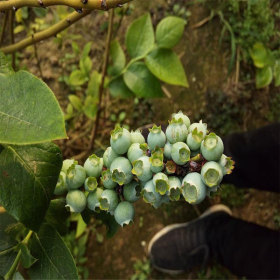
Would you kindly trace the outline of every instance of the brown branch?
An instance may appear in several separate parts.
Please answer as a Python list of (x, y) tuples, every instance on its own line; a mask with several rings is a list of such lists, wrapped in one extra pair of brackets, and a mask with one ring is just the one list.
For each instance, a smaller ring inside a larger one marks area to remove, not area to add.
[(3, 53), (8, 54), (13, 53), (20, 50), (25, 48), (26, 47), (46, 39), (53, 36), (67, 28), (77, 21), (89, 14), (92, 11), (86, 10), (81, 13), (74, 12), (70, 14), (64, 19), (60, 21), (54, 25), (44, 30), (34, 34), (31, 36), (17, 43), (1, 48), (0, 49)]
[(7, 0), (5, 1), (0, 1), (0, 11), (10, 10), (14, 9), (15, 10), (22, 7), (41, 7), (43, 8), (56, 5), (62, 5), (71, 7), (76, 9), (80, 9), (95, 10), (93, 9), (106, 10), (118, 7), (126, 3), (132, 1), (130, 0)]
[(0, 40), (0, 47), (2, 43), (4, 38), (5, 32), (6, 27), (7, 25), (9, 14), (8, 12), (5, 12), (4, 20), (3, 22), (3, 26), (1, 31)]
[(111, 41), (113, 28), (114, 10), (110, 10), (109, 15), (109, 23), (107, 36), (104, 59), (102, 71), (102, 77), (101, 82), (99, 88), (99, 96), (98, 107), (96, 115), (95, 123), (92, 130), (89, 147), (88, 150), (90, 153), (94, 148), (94, 143), (98, 130), (99, 125), (102, 101), (103, 94), (104, 90), (105, 77), (106, 77), (109, 58), (110, 45)]

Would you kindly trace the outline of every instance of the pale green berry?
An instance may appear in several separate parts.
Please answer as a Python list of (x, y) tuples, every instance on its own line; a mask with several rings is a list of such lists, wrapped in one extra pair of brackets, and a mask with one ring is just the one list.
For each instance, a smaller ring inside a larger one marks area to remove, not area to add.
[(145, 143), (145, 139), (140, 130), (135, 130), (137, 131), (132, 131), (130, 132), (131, 136), (131, 143), (136, 143), (143, 144)]
[(93, 192), (89, 193), (88, 197), (87, 198), (87, 207), (91, 210), (97, 212), (95, 211), (99, 211), (100, 207), (100, 203), (99, 201), (101, 197), (102, 192), (103, 194), (103, 189), (99, 188), (98, 188)]
[(148, 149), (148, 147), (146, 143), (142, 144), (137, 143), (133, 143), (128, 150), (127, 155), (128, 158), (131, 163), (132, 163), (136, 160), (143, 156), (145, 156)]
[(148, 180), (150, 181), (146, 182), (141, 192), (143, 199), (146, 203), (150, 203), (151, 204), (156, 203), (156, 202), (161, 200), (161, 196), (157, 191), (156, 193), (154, 182), (153, 184), (153, 180)]
[(169, 186), (169, 196), (170, 200), (174, 201), (178, 201), (180, 199), (181, 191), (181, 182), (179, 178), (174, 176), (170, 176), (169, 178), (168, 176)]
[(110, 168), (111, 164), (113, 161), (115, 159), (120, 156), (116, 153), (114, 151), (112, 148), (113, 147), (108, 147), (105, 151), (103, 155), (103, 161), (104, 165), (108, 168)]
[(154, 182), (156, 193), (157, 191), (160, 195), (164, 195), (169, 189), (169, 183), (167, 175), (161, 172), (160, 172), (156, 174), (155, 174), (153, 178), (153, 184)]
[(164, 156), (165, 158), (170, 160), (171, 158), (171, 154), (172, 144), (171, 144), (168, 142), (167, 141), (164, 147)]
[(102, 174), (101, 181), (102, 181), (105, 188), (110, 189), (114, 189), (117, 185), (117, 183), (112, 180), (112, 176), (110, 170), (108, 169), (103, 171), (102, 170)]
[(187, 115), (186, 115), (182, 113), (184, 112), (180, 111), (177, 113), (172, 114), (172, 118), (173, 118), (178, 121), (180, 119), (182, 119), (183, 123), (185, 124), (188, 129), (190, 125), (190, 120)]
[(190, 159), (190, 153), (191, 153), (189, 148), (186, 143), (182, 142), (178, 142), (172, 145), (171, 154), (172, 159), (175, 163), (179, 165), (183, 165), (187, 163)]
[(149, 147), (152, 152), (156, 147), (162, 148), (165, 146), (166, 140), (166, 136), (162, 130), (161, 131), (161, 126), (158, 126), (158, 128), (155, 124), (151, 129), (148, 130), (151, 132), (149, 132), (147, 140), (148, 144)]
[(79, 163), (73, 159), (67, 159), (63, 161), (63, 163), (61, 171), (63, 171), (66, 175), (68, 170), (73, 164), (77, 165)]
[(122, 201), (124, 202), (120, 202), (114, 212), (114, 216), (117, 223), (123, 227), (125, 225), (127, 225), (133, 221), (135, 211), (133, 206), (130, 202), (126, 201)]
[(100, 158), (94, 154), (93, 154), (85, 161), (84, 166), (85, 169), (88, 176), (95, 177), (97, 178), (100, 177), (102, 171), (103, 165), (103, 160), (104, 159)]
[(112, 177), (112, 180), (120, 185), (126, 184), (132, 181), (133, 177), (133, 176), (132, 172), (131, 174), (132, 166), (130, 162), (127, 158), (123, 157), (117, 157), (112, 163), (110, 169)]
[(103, 191), (99, 200), (100, 204), (100, 209), (103, 210), (110, 212), (112, 215), (119, 202), (117, 193), (113, 190), (107, 189)]
[(191, 204), (197, 204), (201, 202), (205, 199), (206, 195), (206, 187), (202, 180), (201, 176), (198, 172), (194, 172), (187, 174), (184, 178), (182, 184), (182, 193), (186, 201)]
[(142, 156), (144, 157), (141, 157), (137, 160), (133, 162), (133, 165), (132, 174), (136, 175), (139, 180), (142, 181), (147, 181), (151, 179), (152, 178), (152, 174), (151, 167), (150, 158), (146, 156)]
[(130, 133), (127, 129), (123, 128), (118, 125), (117, 125), (113, 131), (111, 133), (110, 143), (112, 148), (114, 151), (116, 153), (120, 155), (127, 153), (128, 150), (131, 144), (131, 137)]
[(154, 202), (150, 204), (156, 209), (158, 208), (163, 204), (169, 203), (169, 199), (168, 195), (164, 194), (166, 195), (160, 195), (160, 197)]
[(208, 161), (210, 162), (205, 163), (202, 168), (201, 170), (201, 174), (203, 182), (209, 187), (213, 187), (219, 185), (222, 180), (223, 176), (222, 168), (221, 167), (218, 163), (213, 161)]
[(198, 123), (194, 123), (190, 126), (189, 131), (190, 132), (187, 137), (187, 143), (189, 147), (192, 151), (196, 151), (200, 149), (201, 142), (202, 142), (207, 132), (207, 125), (203, 123), (201, 121)]
[(85, 169), (82, 166), (74, 164), (68, 169), (66, 176), (66, 180), (68, 189), (71, 190), (80, 188), (83, 185), (86, 178), (86, 173)]
[(150, 158), (151, 166), (151, 171), (155, 173), (161, 172), (163, 170), (164, 166), (163, 157), (164, 159), (163, 153), (163, 149), (158, 147), (156, 147), (154, 151), (152, 153)]
[(140, 182), (134, 181), (133, 181), (128, 184), (124, 185), (123, 190), (123, 195), (125, 200), (131, 202), (135, 202), (140, 198), (141, 190)]
[(168, 127), (167, 125), (166, 134), (167, 140), (172, 144), (176, 143), (177, 142), (183, 142), (186, 140), (188, 133), (188, 129), (181, 119), (177, 120), (173, 118), (172, 118), (171, 122), (170, 120)]
[(85, 195), (82, 191), (78, 190), (71, 190), (73, 191), (69, 191), (66, 197), (66, 207), (69, 207), (70, 211), (76, 213), (80, 213), (85, 209), (87, 202), (86, 196)]
[(227, 157), (227, 156), (223, 154), (218, 162), (222, 168), (223, 174), (223, 175), (230, 174), (231, 174), (233, 169), (234, 169), (234, 161), (230, 158), (232, 157)]
[(223, 153), (224, 149), (224, 146), (222, 141), (221, 138), (214, 133), (211, 133), (205, 137), (201, 144), (201, 152), (204, 158), (209, 161), (218, 161), (221, 157)]
[(201, 135), (202, 141), (203, 139), (206, 135), (207, 131), (207, 124), (202, 122), (202, 120), (199, 121), (201, 122), (196, 123), (192, 123), (189, 128), (189, 131), (190, 133), (194, 131), (195, 130), (196, 130), (198, 135)]
[(59, 175), (58, 181), (55, 188), (54, 193), (56, 195), (62, 195), (67, 192), (66, 175), (62, 170)]
[(97, 179), (94, 177), (89, 177), (85, 180), (84, 187), (85, 185), (85, 190), (89, 192), (91, 192), (95, 191), (98, 185)]

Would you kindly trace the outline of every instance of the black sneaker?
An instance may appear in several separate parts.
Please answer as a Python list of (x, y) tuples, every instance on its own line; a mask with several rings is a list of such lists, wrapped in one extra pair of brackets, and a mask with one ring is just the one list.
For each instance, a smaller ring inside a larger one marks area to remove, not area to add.
[(148, 248), (148, 253), (153, 267), (162, 272), (172, 274), (179, 274), (190, 270), (195, 267), (204, 267), (207, 263), (209, 258), (210, 250), (207, 240), (207, 229), (213, 218), (222, 215), (232, 215), (231, 211), (226, 205), (219, 204), (211, 207), (207, 210), (198, 218), (190, 222), (170, 225), (164, 228), (155, 235), (150, 242)]

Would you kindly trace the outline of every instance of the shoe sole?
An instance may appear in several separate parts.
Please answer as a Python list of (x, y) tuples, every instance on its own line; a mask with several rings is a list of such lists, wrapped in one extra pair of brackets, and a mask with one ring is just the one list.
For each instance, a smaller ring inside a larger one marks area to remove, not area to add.
[[(213, 206), (212, 206), (206, 210), (203, 214), (196, 219), (192, 221), (184, 223), (179, 223), (170, 225), (165, 227), (156, 234), (154, 236), (149, 243), (148, 248), (148, 255), (150, 256), (152, 246), (160, 237), (173, 230), (180, 227), (184, 227), (200, 219), (204, 218), (213, 213), (221, 211), (225, 212), (230, 215), (232, 215), (232, 211), (226, 206), (222, 204), (218, 204)], [(172, 274), (170, 275), (175, 275), (180, 274), (185, 272), (185, 270), (170, 270), (161, 268), (153, 264), (153, 267), (159, 271), (165, 273)]]

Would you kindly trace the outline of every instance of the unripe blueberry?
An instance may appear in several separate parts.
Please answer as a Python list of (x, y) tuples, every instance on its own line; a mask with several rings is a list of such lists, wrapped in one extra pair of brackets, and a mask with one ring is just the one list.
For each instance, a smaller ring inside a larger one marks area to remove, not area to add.
[(116, 153), (114, 151), (112, 148), (113, 147), (108, 147), (105, 151), (103, 155), (103, 161), (104, 165), (108, 168), (110, 168), (111, 164), (113, 161), (115, 159), (120, 156)]
[(158, 128), (155, 124), (151, 129), (148, 130), (150, 131), (147, 139), (148, 145), (151, 151), (153, 151), (156, 147), (163, 148), (166, 142), (166, 136), (162, 130), (161, 131), (161, 126), (158, 126)]
[(210, 162), (205, 163), (202, 168), (201, 171), (201, 176), (204, 183), (209, 187), (213, 187), (219, 185), (222, 180), (223, 176), (222, 168), (221, 167), (218, 163), (213, 161), (208, 161)]
[(130, 202), (126, 201), (122, 201), (124, 202), (120, 202), (114, 212), (114, 215), (116, 222), (122, 226), (127, 225), (133, 220), (134, 216), (134, 209), (133, 205)]
[(84, 166), (85, 169), (88, 176), (93, 177), (100, 177), (103, 166), (103, 159), (98, 157), (94, 154), (93, 154), (85, 161)]
[(68, 170), (73, 164), (77, 165), (79, 163), (73, 159), (67, 159), (63, 161), (63, 163), (61, 171), (63, 171), (66, 175)]
[(207, 132), (207, 125), (203, 123), (201, 121), (198, 123), (194, 123), (190, 126), (189, 131), (190, 129), (187, 139), (187, 143), (190, 149), (194, 151), (196, 151), (200, 149), (200, 147), (201, 143), (205, 136)]
[(99, 211), (100, 207), (100, 203), (99, 201), (101, 197), (102, 192), (103, 194), (103, 189), (99, 188), (98, 188), (93, 192), (89, 193), (88, 197), (87, 198), (87, 205), (89, 209), (96, 212), (97, 211)]
[(161, 200), (161, 196), (157, 191), (156, 193), (154, 182), (153, 184), (153, 180), (149, 180), (144, 186), (141, 192), (143, 199), (146, 203), (150, 203), (151, 204), (156, 203), (156, 202)]
[(85, 170), (82, 166), (73, 164), (68, 170), (66, 176), (66, 180), (68, 189), (71, 190), (80, 188), (83, 185), (86, 178), (86, 172)]
[(164, 195), (169, 189), (169, 183), (167, 175), (164, 175), (166, 174), (160, 172), (160, 173), (155, 174), (153, 178), (153, 184), (154, 182), (156, 193), (157, 191), (160, 195)]
[(230, 158), (232, 157), (227, 157), (227, 156), (223, 154), (218, 162), (222, 168), (223, 174), (223, 175), (230, 174), (231, 174), (233, 169), (234, 169), (234, 161)]
[(168, 176), (169, 186), (170, 186), (169, 191), (169, 196), (170, 200), (174, 201), (178, 201), (180, 199), (181, 191), (181, 182), (179, 178), (174, 176), (170, 176), (169, 178)]
[(163, 150), (162, 148), (156, 147), (154, 151), (152, 153), (150, 158), (151, 166), (151, 170), (152, 172), (157, 173), (163, 170), (164, 166), (163, 158)]
[(186, 201), (190, 203), (191, 204), (197, 204), (203, 201), (206, 195), (206, 187), (202, 180), (201, 176), (198, 172), (194, 172), (187, 174), (184, 178), (182, 184), (182, 193)]
[(170, 160), (171, 158), (171, 154), (172, 144), (171, 144), (168, 142), (167, 141), (164, 147), (164, 156), (165, 158)]
[(85, 194), (82, 191), (78, 190), (71, 190), (73, 191), (69, 191), (66, 197), (66, 207), (70, 207), (69, 208), (71, 212), (80, 213), (85, 209), (87, 201)]
[(187, 163), (190, 159), (190, 152), (191, 154), (189, 147), (183, 142), (178, 142), (172, 145), (171, 155), (172, 159), (175, 163), (179, 165), (183, 165)]
[(201, 152), (204, 158), (209, 161), (218, 161), (221, 157), (223, 153), (224, 149), (224, 146), (222, 141), (221, 138), (214, 133), (211, 133), (205, 137), (201, 144)]
[(151, 179), (152, 178), (152, 174), (151, 167), (150, 158), (146, 156), (142, 156), (137, 160), (133, 162), (133, 165), (132, 174), (136, 175), (139, 180), (142, 181), (147, 181)]
[(63, 171), (61, 171), (59, 176), (58, 181), (55, 188), (54, 193), (56, 195), (61, 195), (67, 192), (66, 175)]
[(91, 192), (95, 191), (98, 185), (97, 179), (94, 177), (89, 177), (85, 180), (84, 187), (85, 185), (85, 190), (89, 192)]
[(175, 114), (176, 113), (172, 114), (172, 118), (173, 118), (178, 121), (180, 119), (182, 119), (183, 123), (185, 124), (188, 129), (190, 125), (190, 119), (186, 115), (181, 112), (183, 111), (179, 111), (179, 112)]
[(173, 118), (169, 123), (169, 124), (166, 130), (166, 136), (168, 141), (172, 144), (176, 143), (177, 142), (183, 142), (186, 140), (188, 133), (188, 129), (181, 119), (177, 120)]
[(111, 146), (115, 153), (119, 154), (120, 155), (125, 154), (128, 150), (131, 144), (131, 137), (130, 133), (127, 129), (123, 128), (118, 125), (117, 125), (113, 131), (111, 133), (111, 137), (110, 142)]
[(126, 184), (132, 181), (133, 177), (133, 176), (132, 172), (131, 174), (132, 166), (130, 162), (127, 158), (121, 157), (117, 157), (112, 163), (110, 169), (112, 177), (112, 180), (120, 185)]
[(145, 143), (145, 139), (140, 130), (135, 130), (137, 131), (132, 131), (130, 132), (131, 136), (131, 141), (132, 145), (134, 143), (144, 144)]
[(169, 203), (169, 198), (167, 194), (163, 195), (160, 195), (158, 199), (156, 199), (156, 201), (150, 204), (156, 209), (159, 208), (162, 204), (167, 203)]
[(132, 163), (136, 160), (145, 155), (148, 149), (148, 147), (146, 143), (142, 144), (137, 143), (133, 143), (128, 150), (127, 155), (128, 158), (131, 163)]
[[(202, 122), (202, 121), (201, 119), (199, 123), (192, 123), (189, 128), (189, 132), (193, 132), (195, 129), (198, 136), (197, 137), (199, 136), (199, 139), (202, 137), (202, 141), (203, 139), (206, 135), (207, 131), (207, 124)], [(200, 135), (202, 136), (200, 138), (199, 134)]]
[(118, 200), (118, 196), (116, 192), (113, 190), (107, 189), (102, 192), (99, 202), (100, 202), (100, 209), (103, 210), (110, 212), (112, 215), (117, 206), (119, 201)]
[(114, 189), (117, 185), (117, 183), (112, 180), (112, 176), (110, 170), (108, 169), (103, 171), (102, 170), (102, 174), (101, 181), (102, 181), (105, 188), (110, 189)]
[(125, 200), (131, 202), (136, 202), (140, 197), (141, 192), (141, 188), (140, 183), (136, 181), (133, 181), (128, 184), (124, 185), (123, 190), (123, 195)]

